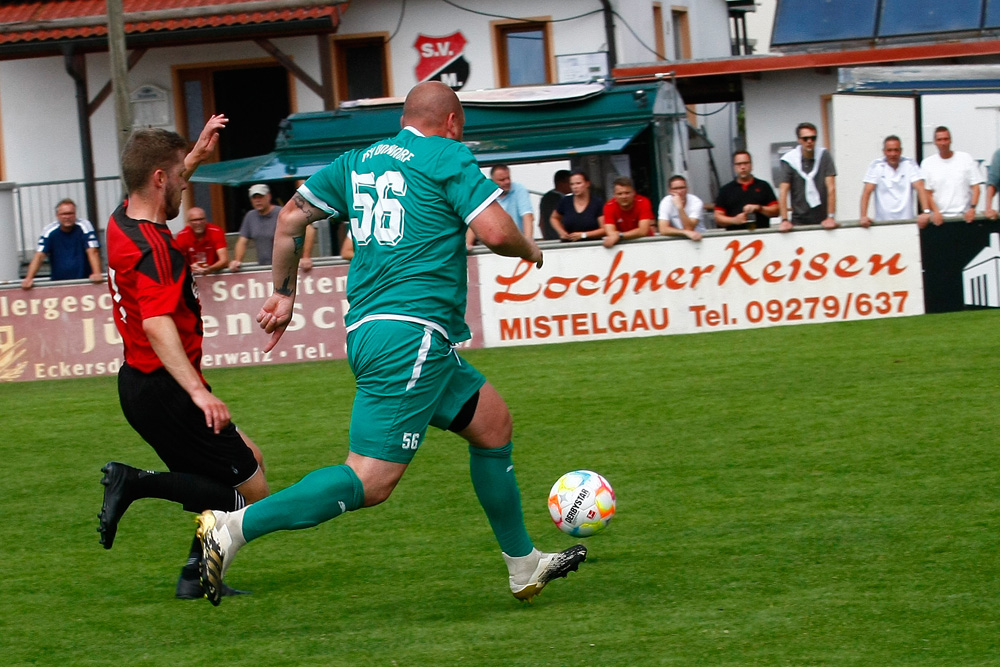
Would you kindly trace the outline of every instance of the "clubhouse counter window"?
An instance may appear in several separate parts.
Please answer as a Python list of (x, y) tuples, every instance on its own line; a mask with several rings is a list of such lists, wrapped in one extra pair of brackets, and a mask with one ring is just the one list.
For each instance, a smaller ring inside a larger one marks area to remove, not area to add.
[(513, 25), (503, 25), (497, 26), (498, 61), (500, 65), (501, 87), (550, 83), (551, 77), (548, 37), (544, 24), (528, 24), (521, 23)]

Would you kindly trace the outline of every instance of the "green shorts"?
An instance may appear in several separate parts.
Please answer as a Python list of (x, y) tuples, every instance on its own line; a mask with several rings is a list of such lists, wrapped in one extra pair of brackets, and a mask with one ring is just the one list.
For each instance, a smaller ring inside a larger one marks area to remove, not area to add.
[(394, 462), (409, 463), (423, 441), (429, 424), (446, 430), (463, 406), (485, 384), (485, 377), (471, 365), (460, 358), (442, 334), (420, 324), (391, 320), (378, 320), (365, 323), (347, 335), (348, 359), (356, 378), (357, 389), (350, 426), (350, 451), (369, 457)]

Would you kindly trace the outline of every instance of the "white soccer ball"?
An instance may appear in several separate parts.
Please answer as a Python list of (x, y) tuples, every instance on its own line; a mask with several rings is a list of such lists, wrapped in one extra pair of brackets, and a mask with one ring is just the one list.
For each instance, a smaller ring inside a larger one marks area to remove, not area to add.
[(573, 536), (582, 537), (590, 536), (604, 528), (611, 520), (615, 514), (616, 502), (615, 494), (611, 486), (605, 478), (599, 474), (588, 470), (576, 470), (565, 474), (552, 486), (547, 505), (552, 519), (560, 530)]

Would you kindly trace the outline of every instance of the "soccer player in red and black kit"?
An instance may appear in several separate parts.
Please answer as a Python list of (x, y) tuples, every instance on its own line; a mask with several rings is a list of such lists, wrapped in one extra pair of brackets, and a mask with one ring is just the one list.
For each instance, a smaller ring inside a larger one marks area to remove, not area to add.
[[(132, 502), (141, 498), (159, 498), (181, 503), (186, 511), (200, 512), (206, 509), (236, 510), (269, 494), (260, 450), (232, 424), (226, 404), (212, 394), (200, 370), (203, 334), (200, 305), (190, 269), (165, 222), (178, 215), (187, 180), (202, 160), (211, 154), (228, 119), (221, 115), (211, 117), (190, 153), (187, 142), (174, 132), (153, 128), (138, 130), (131, 135), (122, 152), (122, 170), (128, 197), (113, 213), (107, 227), (108, 281), (115, 305), (113, 318), (123, 340), (125, 361), (119, 374), (119, 396), (123, 412), (130, 425), (151, 445), (170, 472), (143, 471), (115, 461), (103, 466), (104, 503), (99, 515), (101, 542), (107, 550), (113, 546), (119, 520)], [(200, 543), (196, 538), (177, 585), (176, 596), (190, 600), (204, 596), (199, 578)]]

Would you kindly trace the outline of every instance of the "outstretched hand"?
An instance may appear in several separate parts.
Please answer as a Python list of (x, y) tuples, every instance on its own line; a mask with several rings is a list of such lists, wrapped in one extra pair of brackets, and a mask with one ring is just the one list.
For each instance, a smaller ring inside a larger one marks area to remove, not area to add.
[(183, 175), (185, 179), (189, 178), (200, 163), (210, 156), (214, 151), (219, 141), (219, 131), (227, 125), (229, 120), (224, 114), (217, 114), (210, 117), (194, 146), (186, 156), (184, 161), (185, 169)]
[(264, 349), (265, 354), (274, 348), (280, 339), (291, 320), (294, 303), (294, 296), (273, 293), (264, 303), (256, 318), (259, 325), (266, 333), (273, 334)]

